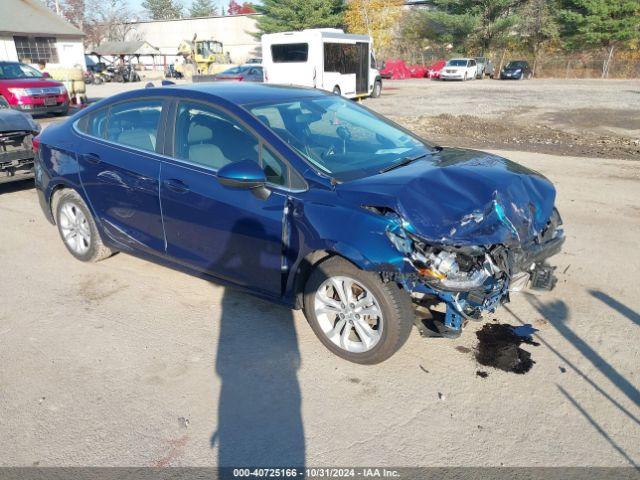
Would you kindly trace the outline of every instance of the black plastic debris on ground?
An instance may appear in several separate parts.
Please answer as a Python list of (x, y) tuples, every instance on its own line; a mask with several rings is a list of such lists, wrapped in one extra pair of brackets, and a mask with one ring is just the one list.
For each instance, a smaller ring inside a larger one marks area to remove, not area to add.
[(476, 359), (481, 365), (519, 374), (523, 374), (529, 371), (535, 362), (531, 358), (531, 354), (519, 347), (523, 343), (538, 347), (539, 343), (533, 341), (531, 334), (537, 330), (529, 325), (517, 327), (507, 324), (492, 324), (486, 324), (476, 334), (478, 341), (475, 353)]

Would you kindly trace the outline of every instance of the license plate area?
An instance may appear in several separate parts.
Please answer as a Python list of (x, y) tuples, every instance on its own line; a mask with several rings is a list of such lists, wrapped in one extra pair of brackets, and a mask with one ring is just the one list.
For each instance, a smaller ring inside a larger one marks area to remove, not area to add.
[(57, 104), (57, 100), (56, 97), (45, 97), (44, 100), (44, 105), (47, 106), (52, 106)]

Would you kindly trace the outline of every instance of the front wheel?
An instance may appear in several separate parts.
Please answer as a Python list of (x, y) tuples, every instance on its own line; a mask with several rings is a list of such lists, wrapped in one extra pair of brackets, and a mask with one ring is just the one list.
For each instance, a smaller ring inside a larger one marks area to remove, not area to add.
[(86, 262), (96, 262), (112, 255), (112, 250), (105, 246), (101, 239), (94, 220), (85, 203), (77, 192), (70, 190), (64, 190), (55, 200), (56, 223), (61, 237), (67, 249), (76, 259)]
[(332, 257), (318, 265), (312, 273), (305, 287), (304, 302), (305, 315), (318, 338), (330, 351), (343, 358), (352, 362), (362, 364), (374, 364), (382, 362), (392, 356), (407, 340), (413, 324), (414, 313), (410, 295), (393, 282), (383, 282), (378, 274), (361, 270), (341, 257)]
[(333, 89), (332, 93), (335, 95), (341, 96), (341, 90), (339, 86), (335, 86)]

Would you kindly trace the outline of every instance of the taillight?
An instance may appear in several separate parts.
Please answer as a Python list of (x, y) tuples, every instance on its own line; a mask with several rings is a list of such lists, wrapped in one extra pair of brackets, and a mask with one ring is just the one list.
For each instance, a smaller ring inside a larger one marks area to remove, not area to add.
[(32, 140), (33, 151), (36, 153), (38, 152), (40, 144), (40, 141), (39, 136), (35, 136), (37, 137), (33, 137)]

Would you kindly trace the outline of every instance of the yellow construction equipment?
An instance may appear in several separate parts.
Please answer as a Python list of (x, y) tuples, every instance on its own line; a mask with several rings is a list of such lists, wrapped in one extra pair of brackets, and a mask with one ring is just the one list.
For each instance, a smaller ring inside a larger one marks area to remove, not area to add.
[(233, 66), (228, 52), (223, 52), (223, 43), (215, 40), (198, 40), (195, 34), (192, 41), (183, 40), (178, 47), (178, 54), (182, 56), (185, 60), (185, 66), (190, 65), (190, 73), (187, 68), (182, 72), (185, 76), (189, 75), (204, 74), (215, 74), (225, 70)]

